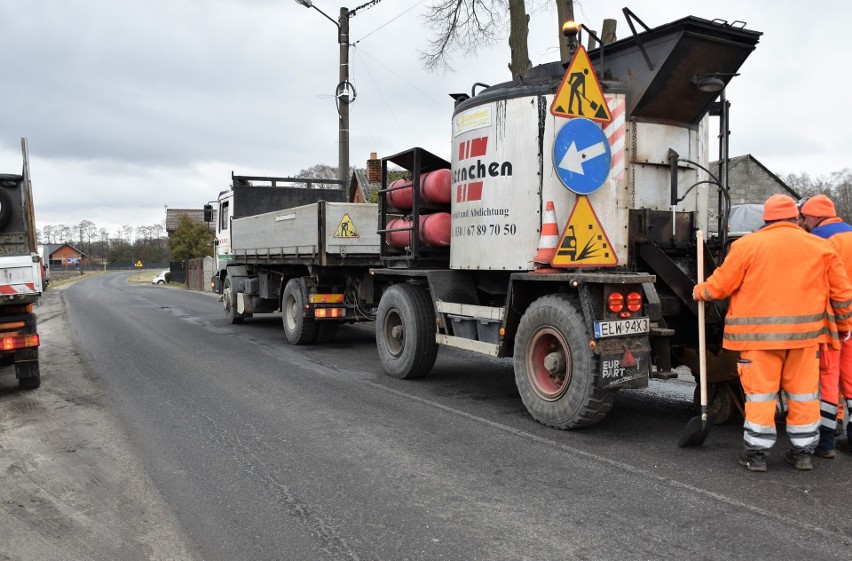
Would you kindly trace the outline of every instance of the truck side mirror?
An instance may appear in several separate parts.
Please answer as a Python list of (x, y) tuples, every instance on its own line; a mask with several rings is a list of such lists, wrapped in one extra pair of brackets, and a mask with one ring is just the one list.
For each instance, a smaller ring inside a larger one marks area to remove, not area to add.
[(205, 204), (203, 208), (203, 221), (208, 223), (212, 221), (213, 219), (213, 214), (212, 205), (208, 204)]

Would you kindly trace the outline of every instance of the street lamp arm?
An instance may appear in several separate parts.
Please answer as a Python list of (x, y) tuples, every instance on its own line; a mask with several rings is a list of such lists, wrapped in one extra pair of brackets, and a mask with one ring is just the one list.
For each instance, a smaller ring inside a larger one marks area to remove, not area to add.
[(341, 7), (339, 21), (335, 20), (314, 5), (312, 0), (296, 0), (297, 3), (308, 8), (313, 8), (338, 27), (338, 40), (340, 51), (339, 80), (335, 95), (335, 100), (337, 107), (339, 119), (338, 168), (338, 174), (342, 185), (346, 185), (349, 179), (349, 105), (354, 99), (354, 88), (349, 81), (349, 27), (350, 11), (346, 7)]
[(299, 4), (308, 8), (313, 8), (321, 14), (339, 28), (340, 27), (339, 23), (324, 12), (313, 4), (312, 0), (294, 0)]

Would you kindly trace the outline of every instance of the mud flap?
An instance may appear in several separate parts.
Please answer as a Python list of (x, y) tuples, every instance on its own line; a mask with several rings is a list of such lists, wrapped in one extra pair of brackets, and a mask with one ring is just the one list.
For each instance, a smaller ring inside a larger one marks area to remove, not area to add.
[(632, 338), (630, 339), (599, 341), (596, 349), (600, 356), (600, 371), (597, 381), (597, 386), (602, 389), (639, 389), (648, 387), (651, 359), (650, 342), (645, 338)]
[(240, 291), (237, 295), (236, 309), (238, 314), (250, 317), (253, 313), (255, 311), (252, 304), (252, 296), (246, 294)]

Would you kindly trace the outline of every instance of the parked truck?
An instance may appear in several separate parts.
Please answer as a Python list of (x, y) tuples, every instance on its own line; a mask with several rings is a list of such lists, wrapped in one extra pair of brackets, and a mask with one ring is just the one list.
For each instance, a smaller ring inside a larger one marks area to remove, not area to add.
[[(727, 105), (723, 90), (758, 43), (761, 34), (736, 23), (689, 17), (652, 29), (625, 8), (632, 35), (592, 50), (577, 47), (572, 59), (534, 67), (518, 80), (491, 86), (476, 83), (469, 94), (455, 94), (450, 161), (417, 147), (383, 158), (376, 240), (368, 230), (367, 205), (357, 231), (370, 238), (369, 248), (339, 250), (328, 234), (341, 218), (332, 201), (228, 220), (229, 194), (219, 196), (219, 249), (231, 244), (230, 264), (217, 275), (229, 319), (235, 322), (253, 312), (281, 310), (290, 343), (317, 342), (314, 332), (331, 318), (322, 308), (339, 308), (332, 322), (375, 318), (377, 352), (388, 376), (417, 379), (431, 372), (440, 345), (513, 359), (516, 383), (523, 403), (535, 419), (554, 428), (571, 429), (599, 423), (612, 407), (618, 389), (647, 387), (650, 378), (673, 378), (673, 366), (688, 364), (697, 377), (697, 307), (691, 296), (700, 251), (708, 275), (724, 255), (728, 201), (725, 182), (709, 169), (709, 113), (713, 110), (722, 118), (721, 153), (727, 155)], [(741, 398), (731, 355), (721, 350), (723, 307), (714, 305), (706, 313), (710, 358), (711, 407), (721, 419), (730, 415)], [(707, 231), (712, 216), (719, 216), (716, 236), (697, 248), (696, 231)], [(407, 180), (389, 181), (393, 169), (406, 170)], [(721, 208), (710, 208), (710, 193), (718, 190)], [(305, 212), (304, 226), (284, 230)]]
[(216, 257), (213, 290), (222, 294), (223, 307), (230, 323), (237, 324), (257, 313), (282, 312), (282, 323), (287, 340), (295, 345), (333, 341), (340, 323), (371, 320), (374, 316), (369, 269), (382, 265), (379, 256), (379, 236), (376, 228), (377, 204), (350, 203), (344, 186), (337, 180), (318, 181), (302, 179), (232, 175), (232, 187), (218, 195), (216, 214), (211, 205), (205, 206), (205, 220), (216, 220)]
[(38, 348), (40, 343), (34, 306), (38, 301), (43, 289), (44, 265), (37, 250), (36, 235), (29, 168), (27, 139), (21, 139), (23, 165), (22, 174), (0, 174), (0, 363), (6, 366), (14, 364), (19, 386), (24, 389), (34, 389), (39, 387), (41, 382), (38, 358)]

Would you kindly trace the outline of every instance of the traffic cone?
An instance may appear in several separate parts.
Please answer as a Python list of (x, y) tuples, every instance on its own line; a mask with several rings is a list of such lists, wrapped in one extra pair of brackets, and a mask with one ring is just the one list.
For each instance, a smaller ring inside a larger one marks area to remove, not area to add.
[(533, 260), (537, 272), (551, 272), (555, 270), (548, 267), (556, 253), (560, 239), (556, 218), (554, 205), (552, 201), (547, 201), (543, 220), (538, 252)]

